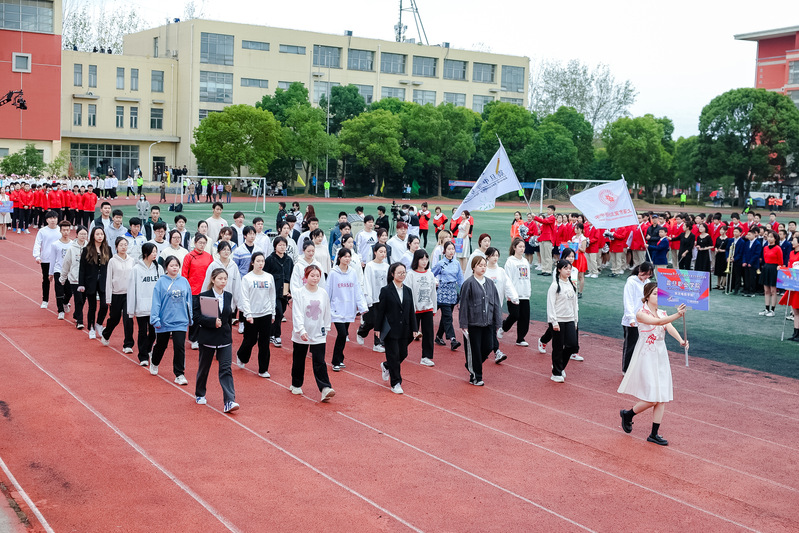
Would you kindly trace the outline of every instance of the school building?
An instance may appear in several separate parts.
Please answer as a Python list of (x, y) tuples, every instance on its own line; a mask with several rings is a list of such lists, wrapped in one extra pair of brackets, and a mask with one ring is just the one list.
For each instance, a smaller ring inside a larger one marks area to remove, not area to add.
[(799, 26), (793, 26), (784, 28), (734, 35), (736, 40), (757, 42), (757, 46), (754, 87), (782, 93), (790, 96), (799, 107)]

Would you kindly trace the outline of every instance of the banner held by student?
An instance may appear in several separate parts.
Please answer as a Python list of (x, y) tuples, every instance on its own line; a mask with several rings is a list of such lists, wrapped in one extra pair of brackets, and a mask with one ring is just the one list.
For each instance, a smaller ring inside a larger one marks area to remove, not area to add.
[[(697, 310), (709, 310), (710, 279), (710, 272), (670, 269), (657, 269), (656, 277), (658, 286), (658, 305), (671, 306), (678, 306), (683, 303), (689, 308)], [(684, 333), (683, 338), (687, 340), (687, 334), (684, 315), (683, 317)], [(686, 366), (688, 366), (688, 351), (686, 346), (685, 352)]]
[(497, 198), (511, 192), (516, 192), (522, 188), (509, 160), (501, 141), (499, 148), (490, 161), (473, 187), (453, 215), (453, 219), (457, 218), (464, 210), (475, 211), (487, 211), (493, 209)]

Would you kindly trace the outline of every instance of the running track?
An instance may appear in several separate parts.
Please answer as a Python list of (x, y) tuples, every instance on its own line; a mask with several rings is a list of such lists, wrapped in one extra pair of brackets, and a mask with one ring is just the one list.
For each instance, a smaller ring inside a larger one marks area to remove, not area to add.
[[(799, 388), (797, 381), (695, 358), (686, 369), (679, 353), (673, 359), (676, 401), (668, 406), (661, 432), (671, 443), (666, 449), (646, 442), (652, 415), (637, 416), (632, 435), (622, 433), (618, 411), (632, 402), (615, 392), (620, 380), (620, 340), (584, 334), (581, 341), (585, 363), (570, 363), (566, 385), (549, 381), (549, 356), (514, 346), (512, 334), (499, 341), (510, 358), (499, 367), (488, 361), (483, 389), (467, 384), (462, 353), (436, 348), (436, 368), (421, 367), (416, 342), (403, 368), (405, 396), (392, 395), (380, 378), (380, 355), (354, 343), (346, 345), (346, 371), (330, 374), (337, 396), (328, 404), (320, 404), (308, 363), (303, 398), (290, 395), (290, 342), (272, 352), (271, 379), (258, 378), (253, 361), (245, 371), (233, 367), (240, 411), (231, 416), (221, 414), (221, 391), (212, 369), (206, 407), (193, 404), (197, 353), (187, 349), (187, 388), (173, 385), (168, 351), (159, 377), (153, 377), (130, 356), (121, 354), (121, 325), (108, 349), (75, 329), (72, 321), (56, 322), (54, 300), (47, 311), (39, 309), (39, 271), (30, 254), (34, 237), (11, 234), (0, 246), (0, 362), (0, 478), (12, 491), (35, 531), (322, 531), (679, 531), (796, 531), (799, 527), (799, 443)], [(542, 324), (534, 324), (528, 341), (542, 332)]]

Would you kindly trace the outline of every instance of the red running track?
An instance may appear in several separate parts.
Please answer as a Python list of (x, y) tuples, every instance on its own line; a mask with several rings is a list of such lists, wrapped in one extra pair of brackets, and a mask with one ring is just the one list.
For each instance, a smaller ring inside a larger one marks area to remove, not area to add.
[[(798, 443), (799, 391), (797, 381), (694, 358), (688, 369), (677, 354), (673, 362), (676, 401), (668, 406), (661, 432), (671, 443), (666, 449), (646, 442), (652, 415), (637, 416), (631, 436), (620, 430), (618, 411), (633, 400), (615, 393), (620, 379), (620, 340), (583, 334), (581, 353), (587, 361), (570, 364), (565, 385), (549, 381), (550, 356), (515, 346), (509, 336), (499, 342), (510, 358), (501, 365), (487, 364), (484, 388), (469, 386), (462, 353), (438, 348), (433, 369), (419, 365), (420, 349), (416, 342), (403, 368), (405, 396), (392, 395), (380, 378), (380, 355), (353, 342), (346, 345), (346, 371), (330, 374), (337, 396), (328, 404), (321, 404), (308, 367), (303, 398), (289, 394), (291, 346), (272, 350), (271, 379), (258, 378), (253, 363), (244, 371), (233, 367), (238, 401), (243, 408), (232, 416), (221, 413), (221, 391), (213, 373), (208, 385), (209, 406), (197, 406), (192, 399), (197, 353), (187, 349), (187, 388), (173, 384), (168, 358), (157, 378), (121, 352), (121, 331), (115, 332), (110, 348), (90, 340), (69, 321), (56, 321), (53, 302), (48, 310), (39, 309), (39, 273), (30, 253), (33, 236), (12, 235), (0, 245), (0, 356), (3, 372), (0, 381), (0, 457), (33, 504), (19, 503), (37, 531), (268, 531), (277, 530), (388, 531), (715, 531), (796, 531), (799, 527)], [(543, 295), (533, 295), (533, 305), (543, 305)], [(544, 330), (536, 323), (528, 340)]]

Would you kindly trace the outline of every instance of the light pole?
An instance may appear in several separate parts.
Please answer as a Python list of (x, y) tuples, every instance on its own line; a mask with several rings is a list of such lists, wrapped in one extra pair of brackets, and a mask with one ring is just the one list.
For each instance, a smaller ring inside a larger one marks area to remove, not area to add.
[(152, 173), (151, 178), (151, 182), (154, 177), (154, 170), (152, 158), (151, 153), (151, 149), (153, 145), (158, 144), (162, 141), (158, 140), (149, 145), (148, 152), (148, 161), (150, 164), (150, 169)]
[[(329, 138), (329, 129), (330, 107), (331, 78), (330, 63), (328, 58), (328, 69), (327, 92), (327, 100), (326, 123), (326, 133)], [(325, 176), (326, 182), (328, 181), (329, 159), (329, 142), (326, 146), (326, 161)], [(326, 141), (327, 144), (327, 138)]]

